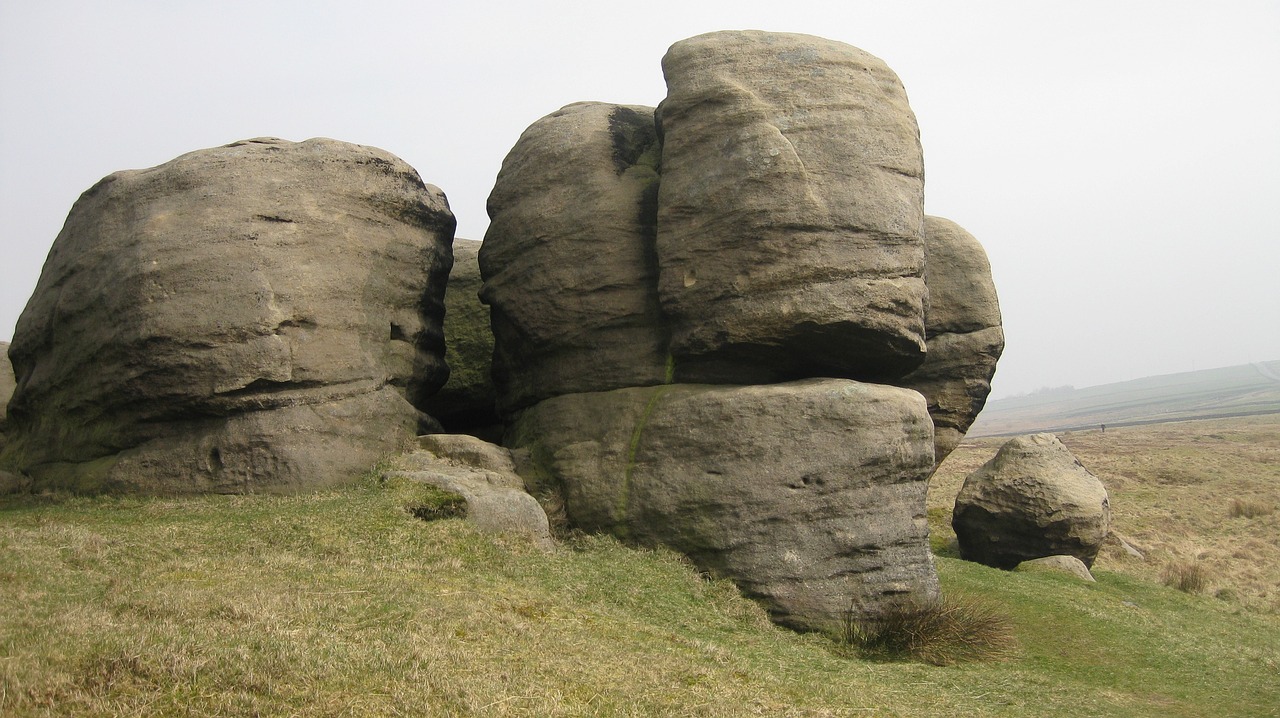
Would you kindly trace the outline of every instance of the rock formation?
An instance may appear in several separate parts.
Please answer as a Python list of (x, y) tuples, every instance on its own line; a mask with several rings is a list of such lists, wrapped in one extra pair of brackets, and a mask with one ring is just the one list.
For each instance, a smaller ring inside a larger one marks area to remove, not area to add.
[(433, 423), (418, 409), (446, 379), (441, 318), (454, 221), (443, 194), (397, 158), (381, 150), (324, 139), (293, 143), (267, 137), (194, 152), (152, 169), (114, 173), (86, 192), (75, 204), (50, 253), (35, 291), (17, 325), (11, 353), (18, 386), (9, 408), (9, 440), (3, 463), (31, 475), (37, 487), (60, 487), (83, 491), (223, 492), (290, 491), (347, 481)]
[(483, 433), (497, 439), (501, 436), (500, 420), (496, 412), (496, 395), (491, 375), (494, 344), (488, 307), (481, 303), (478, 295), (481, 283), (478, 259), (481, 241), (455, 238), (453, 242), (453, 264), (445, 293), (444, 331), (446, 342), (445, 358), (450, 370), (448, 380), (438, 392), (427, 400), (425, 410), (451, 432)]
[[(923, 515), (927, 478), (980, 411), (1003, 340), (990, 270), (978, 242), (950, 222), (923, 216), (923, 165), (917, 125), (897, 76), (879, 60), (849, 45), (801, 35), (741, 31), (704, 34), (675, 44), (662, 61), (670, 93), (658, 108), (590, 102), (571, 104), (533, 123), (507, 155), (487, 205), (492, 221), (483, 244), (459, 240), (452, 263), (453, 218), (442, 193), (386, 152), (328, 140), (252, 140), (192, 153), (150, 170), (115, 173), (84, 194), (73, 208), (17, 329), (12, 352), (17, 383), (1, 465), (22, 470), (40, 487), (167, 492), (287, 491), (341, 482), (410, 443), (415, 432), (484, 432), (500, 423), (526, 482), (558, 496), (572, 525), (683, 551), (706, 571), (733, 579), (786, 626), (834, 631), (852, 608), (872, 615), (898, 601), (928, 604), (938, 594)], [(492, 530), (525, 532), (547, 545), (546, 516), (519, 486), (504, 452), (468, 436), (430, 436), (393, 471), (465, 497), (471, 519)], [(457, 370), (446, 385), (445, 351)]]
[(982, 248), (957, 226), (923, 216), (923, 171), (918, 131), (901, 85), (885, 64), (854, 47), (802, 35), (722, 31), (676, 43), (662, 61), (670, 92), (658, 109), (578, 102), (533, 123), (506, 158), (489, 201), (492, 222), (480, 252), (482, 299), (492, 306), (498, 407), (510, 421), (506, 443), (529, 459), (520, 463), (527, 482), (561, 495), (568, 521), (575, 527), (675, 547), (711, 573), (732, 578), (785, 625), (808, 630), (833, 630), (851, 606), (872, 614), (898, 600), (931, 601), (937, 591), (924, 522), (924, 488), (936, 464), (934, 423), (943, 428), (937, 451), (948, 452), (982, 406), (1002, 343), (998, 308)]
[(897, 383), (921, 392), (926, 398), (935, 427), (935, 464), (940, 464), (958, 444), (984, 405), (990, 390), (990, 382), (1003, 349), (1004, 340), (997, 297), (985, 251), (975, 238), (952, 221), (927, 215), (923, 223), (926, 254), (925, 279), (929, 294), (924, 314), (927, 352), (924, 364)]
[(1011, 569), (1025, 561), (1055, 555), (1075, 556), (1090, 568), (1109, 530), (1109, 499), (1105, 488), (1053, 434), (1044, 433), (1013, 438), (990, 461), (967, 477), (957, 497), (952, 522), (963, 558), (1003, 569)]

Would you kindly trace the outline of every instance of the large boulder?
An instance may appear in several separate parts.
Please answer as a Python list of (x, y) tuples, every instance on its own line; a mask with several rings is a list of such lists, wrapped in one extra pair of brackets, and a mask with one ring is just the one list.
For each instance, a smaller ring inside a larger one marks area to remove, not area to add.
[(896, 384), (917, 390), (925, 396), (935, 425), (935, 461), (939, 465), (959, 443), (985, 404), (998, 360), (1003, 351), (1004, 339), (997, 296), (985, 250), (974, 237), (951, 220), (926, 215), (924, 229), (926, 253), (925, 280), (929, 291), (925, 314), (927, 355), (923, 364)]
[(18, 386), (10, 406), (10, 441), (5, 458), (43, 486), (88, 491), (220, 492), (291, 491), (344, 482), (414, 437), (429, 420), (419, 409), (447, 377), (441, 321), (454, 220), (443, 194), (402, 161), (381, 150), (325, 139), (295, 143), (266, 137), (186, 154), (156, 168), (114, 173), (80, 196), (50, 252), (34, 294), (18, 322), (11, 351)]
[(483, 299), (490, 307), (496, 344), (493, 372), (504, 414), (556, 395), (663, 383), (667, 371), (666, 347), (656, 292), (658, 270), (653, 250), (659, 150), (651, 107), (578, 102), (542, 118), (527, 129), (505, 159), (487, 205), (492, 220), (479, 253)]
[(1013, 438), (990, 461), (967, 477), (954, 503), (953, 522), (962, 558), (1003, 569), (1012, 569), (1024, 561), (1055, 555), (1070, 555), (1091, 566), (1108, 532), (1110, 517), (1108, 491), (1052, 434), (1044, 433)]
[(899, 79), (882, 61), (850, 45), (805, 35), (745, 31), (707, 33), (672, 45), (662, 62), (669, 92), (657, 111), (663, 144), (657, 232), (661, 304), (670, 321), (676, 381), (761, 383), (810, 376), (834, 376), (881, 382), (906, 375), (924, 360), (923, 162), (917, 124)]
[(455, 238), (453, 242), (453, 263), (445, 294), (444, 328), (449, 378), (443, 387), (427, 401), (425, 408), (430, 415), (440, 421), (446, 431), (487, 433), (501, 422), (496, 410), (496, 394), (491, 375), (494, 342), (490, 324), (490, 311), (479, 299), (481, 280), (478, 262), (481, 241)]
[(559, 487), (570, 523), (585, 530), (608, 532), (640, 544), (664, 544), (687, 555), (702, 569), (734, 580), (748, 595), (761, 601), (779, 623), (803, 630), (835, 630), (851, 606), (874, 615), (888, 603), (905, 599), (927, 600), (936, 596), (937, 583), (928, 547), (925, 514), (926, 481), (932, 470), (932, 428), (922, 396), (910, 390), (837, 379), (815, 379), (783, 384), (755, 386), (671, 385), (559, 396), (526, 410), (509, 431), (508, 444), (528, 452), (526, 484)]

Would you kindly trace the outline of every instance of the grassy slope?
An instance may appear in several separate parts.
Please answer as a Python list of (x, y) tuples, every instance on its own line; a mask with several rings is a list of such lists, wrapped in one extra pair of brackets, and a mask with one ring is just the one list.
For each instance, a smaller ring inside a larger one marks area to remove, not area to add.
[(779, 630), (728, 584), (704, 579), (671, 552), (629, 550), (608, 539), (586, 538), (548, 555), (516, 542), (479, 535), (458, 519), (424, 523), (405, 510), (421, 499), (413, 485), (366, 483), (347, 490), (306, 497), (210, 497), (180, 500), (7, 498), (0, 502), (0, 714), (11, 715), (492, 715), (1098, 716), (1280, 715), (1280, 622), (1220, 600), (1184, 594), (1106, 570), (1089, 586), (1042, 574), (1009, 574), (947, 558), (938, 559), (944, 588), (951, 594), (986, 597), (1013, 617), (1022, 649), (1009, 661), (942, 668), (909, 663), (878, 663), (837, 657), (828, 639)]

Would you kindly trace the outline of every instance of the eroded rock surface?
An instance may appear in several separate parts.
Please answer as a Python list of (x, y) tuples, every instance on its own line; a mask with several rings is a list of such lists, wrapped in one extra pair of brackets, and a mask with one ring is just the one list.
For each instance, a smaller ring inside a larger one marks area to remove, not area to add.
[(909, 390), (836, 379), (819, 379), (772, 385), (750, 386), (673, 385), (568, 395), (544, 401), (525, 412), (511, 430), (508, 444), (530, 452), (528, 482), (559, 487), (570, 523), (585, 530), (608, 532), (642, 544), (664, 544), (689, 556), (700, 568), (734, 580), (748, 595), (761, 601), (779, 623), (804, 630), (835, 630), (851, 605), (871, 613), (906, 595), (921, 601), (936, 596), (937, 584), (928, 545), (923, 501), (932, 464), (932, 429), (922, 397)]
[(484, 300), (490, 307), (495, 338), (494, 375), (502, 411), (509, 412), (556, 395), (662, 383), (666, 373), (666, 348), (656, 293), (657, 267), (653, 246), (659, 148), (651, 107), (578, 102), (542, 118), (527, 129), (505, 159), (487, 206), (492, 220), (479, 253)]
[(678, 381), (761, 383), (816, 375), (881, 381), (901, 376), (918, 366), (925, 357), (924, 324), (923, 164), (917, 124), (900, 81), (882, 61), (850, 45), (805, 35), (744, 31), (710, 33), (674, 43), (662, 61), (669, 92), (659, 108), (658, 119), (663, 140), (657, 240), (662, 308), (672, 325), (671, 347)]
[(990, 461), (967, 477), (956, 499), (952, 520), (963, 558), (1003, 569), (1011, 569), (1024, 561), (1055, 555), (1075, 556), (1090, 568), (1109, 530), (1109, 497), (1103, 484), (1053, 435), (1045, 433), (1013, 438)]
[(318, 138), (298, 143), (262, 137), (187, 154), (156, 168), (113, 173), (82, 195), (54, 243), (35, 291), (17, 325), (11, 352), (18, 388), (9, 407), (10, 440), (5, 457), (33, 478), (37, 487), (172, 492), (292, 491), (348, 481), (431, 423), (418, 409), (446, 379), (440, 318), (454, 222), (443, 194), (399, 159), (378, 149)]

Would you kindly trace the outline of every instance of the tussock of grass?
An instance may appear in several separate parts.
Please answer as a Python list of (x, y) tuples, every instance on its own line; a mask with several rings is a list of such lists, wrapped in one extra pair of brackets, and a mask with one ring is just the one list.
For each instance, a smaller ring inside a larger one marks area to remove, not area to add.
[(862, 613), (851, 606), (845, 617), (839, 643), (844, 652), (878, 660), (916, 660), (936, 666), (947, 666), (963, 662), (1007, 659), (1013, 655), (1017, 647), (1011, 621), (989, 604), (972, 599), (945, 597), (934, 602), (924, 603), (905, 602), (894, 606), (874, 619), (862, 618)]
[(1162, 579), (1165, 585), (1187, 593), (1200, 593), (1207, 589), (1210, 583), (1210, 573), (1207, 567), (1199, 560), (1192, 559), (1190, 560), (1178, 560), (1167, 564), (1162, 574)]
[(1269, 515), (1275, 511), (1275, 506), (1265, 501), (1255, 499), (1241, 498), (1236, 498), (1230, 502), (1228, 514), (1230, 518), (1246, 518), (1251, 519)]

